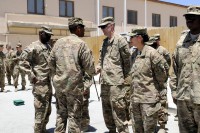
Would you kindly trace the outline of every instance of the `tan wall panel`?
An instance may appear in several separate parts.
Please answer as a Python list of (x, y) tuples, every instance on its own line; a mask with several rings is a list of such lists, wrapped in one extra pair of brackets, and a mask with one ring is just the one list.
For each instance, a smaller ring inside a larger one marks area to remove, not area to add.
[(9, 33), (14, 34), (30, 34), (34, 35), (38, 32), (37, 31), (35, 28), (28, 28), (14, 27), (9, 27)]

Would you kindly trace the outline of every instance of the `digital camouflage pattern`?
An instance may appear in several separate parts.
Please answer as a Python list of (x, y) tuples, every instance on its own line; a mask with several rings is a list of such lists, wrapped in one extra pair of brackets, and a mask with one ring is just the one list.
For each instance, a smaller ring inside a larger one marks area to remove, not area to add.
[(0, 51), (0, 88), (1, 90), (0, 91), (3, 92), (4, 91), (5, 83), (5, 71), (4, 62), (6, 57), (4, 53), (2, 52), (4, 51)]
[[(21, 83), (23, 91), (25, 88), (26, 82), (25, 77), (25, 73), (19, 66), (20, 58), (20, 54), (21, 56), (22, 51), (14, 51), (10, 54), (12, 54), (11, 57), (12, 55), (12, 60), (14, 68), (13, 73), (14, 84), (15, 88), (17, 88), (18, 84), (19, 73), (20, 74), (21, 74), (22, 83)], [(14, 90), (16, 91), (18, 90)]]
[(47, 44), (42, 44), (39, 40), (35, 42), (32, 42), (29, 46), (25, 48), (20, 57), (21, 60), (20, 64), (20, 68), (24, 70), (29, 76), (29, 80), (33, 83), (33, 79), (36, 77), (37, 81), (33, 86), (34, 103), (35, 111), (35, 120), (34, 133), (41, 133), (46, 132), (46, 126), (49, 120), (49, 117), (51, 113), (51, 105), (52, 91), (52, 87), (50, 81), (50, 70), (48, 64), (48, 56), (49, 58), (51, 47)]
[(88, 48), (87, 44), (74, 34), (69, 35), (69, 36), (59, 39), (55, 44), (51, 52), (49, 61), (49, 65), (51, 69), (53, 77), (53, 83), (56, 92), (56, 96), (58, 100), (57, 105), (57, 117), (56, 124), (55, 133), (65, 132), (67, 123), (67, 119), (69, 123), (68, 132), (75, 133), (80, 133), (81, 131), (82, 108), (84, 87), (83, 80), (83, 73), (86, 72), (89, 76), (93, 76), (95, 73), (94, 61), (91, 50)]
[[(152, 123), (152, 119), (156, 120), (155, 117), (157, 117), (158, 111), (160, 110), (161, 106), (160, 102), (161, 98), (162, 97), (160, 97), (165, 89), (164, 85), (167, 80), (168, 76), (168, 70), (166, 70), (165, 66), (167, 63), (164, 59), (156, 50), (149, 46), (145, 45), (144, 46), (140, 55), (137, 55), (136, 59), (133, 65), (131, 70), (132, 82), (132, 92), (133, 90), (131, 97), (132, 106), (131, 108), (133, 115), (135, 123), (135, 129), (137, 133), (141, 132), (140, 128), (144, 130), (142, 131), (154, 132), (155, 126), (156, 128), (156, 122)], [(151, 106), (151, 108), (147, 110), (146, 111), (145, 106)], [(144, 124), (142, 124), (136, 121), (143, 121)], [(138, 106), (140, 109), (140, 113), (136, 113), (138, 112)], [(145, 117), (146, 114), (149, 117)]]
[(84, 86), (84, 92), (87, 92), (83, 94), (83, 99), (82, 114), (81, 127), (82, 129), (80, 130), (84, 131), (87, 131), (90, 123), (89, 108), (89, 104), (90, 92), (90, 88), (92, 84), (92, 77), (91, 77), (87, 74), (85, 73), (83, 78)]
[(128, 107), (126, 106), (127, 101), (126, 97), (128, 92), (127, 88), (130, 84), (130, 74), (129, 76), (130, 68), (130, 56), (129, 47), (127, 42), (125, 38), (119, 35), (115, 34), (114, 35), (110, 40), (108, 38), (104, 39), (102, 47), (100, 54), (99, 64), (98, 64), (97, 68), (100, 68), (101, 72), (101, 95), (103, 111), (104, 119), (106, 125), (109, 130), (116, 130), (116, 126), (119, 133), (120, 132), (129, 132), (128, 129), (127, 120), (128, 116), (127, 111)]
[(11, 77), (13, 77), (14, 64), (12, 58), (12, 53), (14, 52), (11, 48), (8, 52), (7, 50), (6, 57), (5, 65), (6, 69), (6, 75), (8, 82), (9, 85), (11, 85)]
[[(160, 124), (160, 128), (165, 128), (165, 124), (167, 124), (168, 118), (168, 107), (167, 96), (167, 81), (164, 86), (165, 86), (165, 89), (166, 91), (163, 91), (163, 94), (162, 92), (160, 97), (161, 99), (161, 109), (158, 113), (158, 123)], [(155, 50), (157, 50), (159, 54), (163, 56), (167, 63), (165, 67), (169, 70), (169, 69), (171, 65), (171, 61), (170, 54), (168, 50), (162, 46), (160, 46)]]
[(172, 91), (172, 97), (177, 100), (178, 114), (179, 122), (179, 126), (180, 132), (200, 132), (198, 129), (200, 127), (199, 123), (200, 123), (199, 115), (200, 96), (200, 91), (199, 87), (200, 81), (200, 77), (199, 73), (200, 69), (199, 65), (200, 63), (200, 38), (199, 34), (195, 36), (197, 37), (192, 38), (191, 33), (188, 31), (184, 31), (186, 32), (183, 32), (177, 44), (172, 58), (173, 64), (173, 70), (170, 82), (170, 87)]

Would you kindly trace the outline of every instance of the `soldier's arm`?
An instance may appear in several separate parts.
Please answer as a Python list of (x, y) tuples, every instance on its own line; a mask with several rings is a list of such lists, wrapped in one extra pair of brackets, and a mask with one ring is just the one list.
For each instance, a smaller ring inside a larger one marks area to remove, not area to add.
[(159, 90), (157, 90), (161, 93), (159, 94), (162, 95), (163, 91), (166, 91), (166, 87), (165, 85), (167, 81), (168, 77), (168, 69), (170, 69), (165, 67), (168, 66), (166, 60), (161, 56), (160, 55), (160, 54), (156, 52), (153, 56), (152, 63), (153, 73), (154, 77), (157, 82), (159, 86), (158, 85)]
[(166, 60), (169, 67), (171, 67), (171, 59), (170, 54), (167, 50), (166, 53), (164, 55), (165, 60)]
[(177, 77), (178, 75), (178, 64), (176, 58), (176, 49), (174, 53), (172, 56), (172, 66), (173, 68), (170, 81), (170, 85), (169, 83), (170, 86), (173, 99), (177, 98), (176, 97), (176, 92), (178, 81)]
[(94, 59), (92, 53), (92, 52), (88, 47), (86, 43), (82, 43), (80, 47), (79, 53), (78, 54), (80, 55), (78, 55), (81, 67), (82, 67), (83, 71), (84, 71), (90, 76), (94, 76), (95, 74), (95, 70)]
[(51, 51), (50, 55), (48, 59), (48, 64), (51, 71), (50, 75), (53, 76), (55, 75), (56, 71), (56, 59), (55, 55), (56, 47), (56, 43)]
[(131, 57), (129, 49), (129, 46), (126, 40), (124, 40), (126, 39), (122, 37), (119, 42), (119, 46), (120, 54), (122, 61), (123, 68), (124, 78), (127, 79), (125, 78), (129, 77), (131, 65), (130, 59)]
[(19, 66), (21, 70), (22, 69), (26, 74), (28, 74), (31, 81), (32, 82), (36, 77), (36, 76), (33, 71), (33, 66), (34, 64), (33, 59), (33, 55), (34, 49), (30, 47), (28, 47), (24, 49), (19, 58), (20, 58)]

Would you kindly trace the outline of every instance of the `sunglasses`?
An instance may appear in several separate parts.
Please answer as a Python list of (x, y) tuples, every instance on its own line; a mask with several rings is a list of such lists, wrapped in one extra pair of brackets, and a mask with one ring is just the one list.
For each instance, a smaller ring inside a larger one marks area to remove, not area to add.
[(185, 15), (185, 19), (188, 20), (195, 20), (199, 18), (197, 15)]

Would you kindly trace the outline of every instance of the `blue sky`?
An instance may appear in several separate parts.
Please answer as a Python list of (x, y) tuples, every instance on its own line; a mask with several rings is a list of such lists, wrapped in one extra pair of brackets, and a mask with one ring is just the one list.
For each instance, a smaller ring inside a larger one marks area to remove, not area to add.
[(191, 5), (196, 5), (200, 6), (200, 0), (159, 0), (162, 1), (166, 1), (167, 2), (179, 4), (188, 6)]

